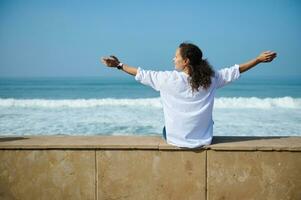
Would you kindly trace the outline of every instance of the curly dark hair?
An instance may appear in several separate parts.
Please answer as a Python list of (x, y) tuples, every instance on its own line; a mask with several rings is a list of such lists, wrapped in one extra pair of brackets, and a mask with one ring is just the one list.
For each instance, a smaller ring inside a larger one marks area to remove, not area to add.
[(203, 54), (199, 47), (191, 43), (186, 43), (184, 42), (179, 45), (180, 51), (180, 55), (181, 55), (183, 59), (189, 59), (189, 65), (190, 69), (189, 70), (189, 74), (191, 78), (190, 80), (190, 84), (192, 88), (192, 91), (196, 90), (198, 91), (200, 86), (201, 86), (205, 89), (209, 88), (211, 84), (211, 77), (214, 76), (214, 71), (211, 66), (207, 60), (208, 59), (203, 59)]

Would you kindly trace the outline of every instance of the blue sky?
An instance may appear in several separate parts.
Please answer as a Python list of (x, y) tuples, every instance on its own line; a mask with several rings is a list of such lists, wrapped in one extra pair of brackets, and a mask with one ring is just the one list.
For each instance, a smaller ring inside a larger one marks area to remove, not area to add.
[(172, 59), (176, 49), (181, 42), (188, 41), (197, 44), (202, 50), (204, 55), (216, 69), (242, 63), (257, 56), (261, 52), (265, 50), (273, 50), (278, 53), (278, 57), (273, 63), (260, 65), (248, 72), (249, 76), (269, 75), (274, 76), (301, 76), (301, 71), (299, 62), (301, 54), (301, 2), (296, 0), (230, 1), (215, 0), (201, 1), (136, 1), (132, 0), (124, 1), (105, 0), (93, 1), (60, 1), (56, 0), (42, 1), (32, 1), (0, 0), (0, 77), (33, 77), (40, 76), (47, 77), (78, 76), (82, 77), (91, 76), (129, 76), (120, 71), (104, 67), (99, 61), (100, 56), (115, 54), (123, 62), (133, 66), (156, 70), (174, 70)]

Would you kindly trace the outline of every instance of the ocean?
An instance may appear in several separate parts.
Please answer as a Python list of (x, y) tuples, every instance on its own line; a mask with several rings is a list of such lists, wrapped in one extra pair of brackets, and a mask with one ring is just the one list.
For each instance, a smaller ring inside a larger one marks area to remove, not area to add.
[[(164, 125), (163, 111), (158, 92), (136, 81), (133, 76), (125, 77), (90, 77), (86, 78), (80, 77), (72, 78), (68, 77), (54, 78), (0, 78), (0, 135), (4, 136), (45, 135), (162, 135), (162, 129)], [(240, 79), (218, 90), (213, 111), (214, 129), (214, 135), (219, 136), (301, 136), (301, 80), (297, 77), (249, 77), (243, 74)]]

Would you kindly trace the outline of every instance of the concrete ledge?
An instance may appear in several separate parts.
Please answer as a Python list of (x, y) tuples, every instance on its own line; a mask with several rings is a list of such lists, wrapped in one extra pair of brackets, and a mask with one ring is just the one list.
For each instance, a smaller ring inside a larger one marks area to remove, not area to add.
[(160, 136), (34, 136), (12, 137), (8, 137), (0, 136), (0, 149), (149, 149), (172, 150), (205, 150), (203, 149), (212, 150), (240, 150), (252, 151), (256, 150), (267, 151), (301, 151), (301, 137), (250, 137), (220, 136), (214, 137), (211, 145), (195, 149), (181, 148), (167, 144)]
[(0, 137), (0, 149), (158, 149), (161, 141), (160, 137), (152, 137), (130, 136), (26, 136), (22, 137)]
[(232, 136), (226, 137), (221, 136), (219, 137), (214, 137), (211, 145), (207, 147), (208, 149), (215, 150), (227, 150), (232, 151), (237, 150), (242, 151), (240, 150), (249, 151), (257, 151), (255, 150), (264, 151), (301, 151), (301, 137), (230, 137)]
[(301, 137), (214, 137), (213, 144), (196, 149), (180, 148), (169, 145), (159, 136), (38, 136), (8, 137), (0, 136), (0, 199), (20, 199), (24, 200), (41, 199), (45, 200), (62, 199), (114, 199), (133, 200), (138, 199), (151, 200), (188, 199), (192, 200), (237, 199), (263, 199), (267, 200), (284, 199), (298, 199), (301, 195)]

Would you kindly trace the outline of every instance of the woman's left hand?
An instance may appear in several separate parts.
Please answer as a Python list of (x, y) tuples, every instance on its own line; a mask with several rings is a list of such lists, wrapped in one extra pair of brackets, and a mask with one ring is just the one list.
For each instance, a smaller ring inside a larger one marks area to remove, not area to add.
[(101, 60), (102, 63), (109, 67), (117, 67), (120, 62), (117, 57), (116, 57), (113, 55), (109, 56), (111, 57), (102, 57)]

